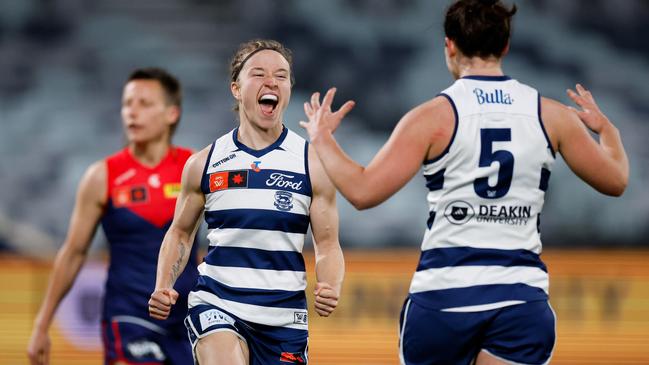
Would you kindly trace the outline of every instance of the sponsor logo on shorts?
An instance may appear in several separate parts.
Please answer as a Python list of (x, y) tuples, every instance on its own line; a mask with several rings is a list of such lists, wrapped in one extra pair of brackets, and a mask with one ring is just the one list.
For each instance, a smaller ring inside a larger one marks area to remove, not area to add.
[(280, 361), (282, 362), (291, 363), (302, 364), (306, 364), (305, 357), (301, 352), (294, 353), (288, 352), (282, 352), (280, 356)]
[(216, 309), (210, 309), (210, 310), (203, 312), (199, 315), (200, 324), (203, 331), (212, 326), (217, 325), (234, 325), (235, 321), (231, 316)]
[(144, 340), (133, 342), (127, 344), (126, 347), (129, 353), (134, 357), (139, 359), (148, 356), (153, 356), (157, 360), (162, 362), (166, 360), (164, 353), (161, 349), (157, 343), (150, 341)]

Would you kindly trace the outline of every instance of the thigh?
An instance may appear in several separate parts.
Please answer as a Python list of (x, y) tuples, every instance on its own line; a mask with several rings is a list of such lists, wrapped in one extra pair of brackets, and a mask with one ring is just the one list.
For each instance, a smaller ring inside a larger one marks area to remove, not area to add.
[(130, 322), (125, 322), (113, 320), (102, 324), (104, 346), (105, 348), (105, 364), (117, 364), (121, 363), (130, 364), (157, 364), (164, 365), (168, 358), (158, 340), (162, 336), (166, 335), (166, 331), (151, 323), (141, 320), (143, 325), (149, 324), (151, 328)]
[(243, 357), (248, 351), (245, 338), (239, 330), (238, 320), (233, 316), (219, 308), (209, 305), (199, 305), (189, 309), (185, 322), (196, 363), (203, 365), (210, 364), (238, 364), (244, 360), (243, 364), (248, 364), (247, 357)]
[(499, 309), (486, 332), (482, 350), (496, 358), (510, 363), (525, 364), (544, 364), (549, 363), (554, 347), (556, 335), (555, 330), (556, 317), (547, 301), (536, 301), (512, 306)]
[(471, 364), (477, 355), (480, 348), (481, 331), (487, 321), (487, 315), (482, 312), (461, 313), (447, 312), (425, 308), (408, 299), (404, 305), (402, 312), (400, 324), (400, 356), (402, 364), (409, 365), (458, 364)]
[(248, 348), (245, 341), (242, 340), (236, 332), (226, 329), (227, 330), (213, 332), (199, 339), (195, 347), (196, 362), (201, 365), (245, 365), (249, 364), (249, 359)]

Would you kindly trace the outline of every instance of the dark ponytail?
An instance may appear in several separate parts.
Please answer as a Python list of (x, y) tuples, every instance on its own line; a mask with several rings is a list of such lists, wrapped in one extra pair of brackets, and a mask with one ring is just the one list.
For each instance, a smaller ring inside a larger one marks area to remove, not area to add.
[(503, 54), (511, 36), (511, 19), (517, 10), (515, 5), (508, 9), (500, 0), (458, 0), (449, 7), (446, 13), (444, 24), (445, 36), (455, 42), (462, 54), (468, 57), (476, 57), (487, 58), (493, 56), (500, 58)]

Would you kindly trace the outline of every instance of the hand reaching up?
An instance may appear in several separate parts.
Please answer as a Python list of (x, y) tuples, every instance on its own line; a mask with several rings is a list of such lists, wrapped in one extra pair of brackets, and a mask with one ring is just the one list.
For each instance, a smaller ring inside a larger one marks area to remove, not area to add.
[(320, 100), (320, 93), (317, 92), (312, 95), (310, 102), (305, 102), (304, 107), (305, 112), (309, 122), (300, 121), (299, 123), (302, 128), (306, 129), (310, 139), (311, 143), (324, 133), (334, 133), (347, 113), (353, 109), (355, 102), (350, 100), (345, 103), (336, 111), (332, 111), (331, 105), (336, 92), (336, 88), (330, 88), (325, 95), (321, 105)]

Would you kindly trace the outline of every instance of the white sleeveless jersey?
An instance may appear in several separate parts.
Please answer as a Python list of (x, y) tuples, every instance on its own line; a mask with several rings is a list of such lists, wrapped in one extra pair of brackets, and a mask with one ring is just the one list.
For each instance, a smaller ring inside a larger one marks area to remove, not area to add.
[(277, 142), (262, 150), (252, 150), (237, 140), (237, 128), (214, 142), (208, 157), (201, 185), (205, 198), (205, 217), (208, 227), (209, 252), (198, 268), (200, 276), (197, 284), (189, 296), (189, 308), (206, 303), (214, 305), (244, 320), (265, 325), (307, 330), (306, 275), (302, 252), (305, 236), (310, 222), (309, 213), (312, 191), (308, 173), (307, 141), (285, 127)]
[(506, 76), (470, 76), (458, 80), (440, 95), (446, 97), (453, 107), (456, 119), (455, 131), (449, 146), (441, 156), (431, 161), (425, 161), (423, 168), (428, 194), (429, 211), (428, 228), (423, 239), (421, 257), (410, 287), (410, 298), (428, 308), (452, 311), (479, 311), (548, 298), (548, 272), (540, 258), (541, 244), (538, 226), (554, 154), (540, 117), (540, 97), (537, 91)]

